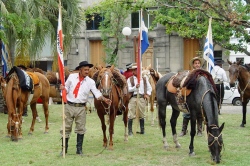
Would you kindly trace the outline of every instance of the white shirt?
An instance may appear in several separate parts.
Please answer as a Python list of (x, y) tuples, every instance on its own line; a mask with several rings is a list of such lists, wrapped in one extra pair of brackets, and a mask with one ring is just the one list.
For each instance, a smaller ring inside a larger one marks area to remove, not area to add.
[[(138, 83), (137, 77), (133, 76), (132, 76), (134, 79), (134, 83), (135, 85), (133, 86), (131, 85), (130, 78), (127, 79), (128, 88), (128, 92), (135, 92), (133, 93), (134, 95), (137, 94), (137, 90), (136, 86)], [(143, 80), (141, 77), (139, 89), (139, 94), (144, 94), (144, 85)], [(151, 95), (152, 89), (152, 88), (148, 80), (149, 79), (146, 79), (147, 87), (147, 95)]]
[(213, 71), (214, 69), (213, 76), (214, 80), (216, 78), (220, 80), (221, 81), (227, 81), (227, 78), (226, 73), (224, 69), (217, 65), (215, 67), (214, 65)]
[(71, 74), (70, 74), (66, 82), (65, 83), (65, 87), (67, 94), (67, 100), (71, 102), (78, 103), (86, 103), (88, 100), (90, 90), (94, 94), (95, 98), (98, 98), (102, 96), (102, 94), (96, 87), (95, 81), (87, 76), (85, 77), (83, 81), (81, 81), (77, 97), (75, 99), (75, 95), (73, 93), (74, 90), (79, 81), (79, 73), (73, 73)]

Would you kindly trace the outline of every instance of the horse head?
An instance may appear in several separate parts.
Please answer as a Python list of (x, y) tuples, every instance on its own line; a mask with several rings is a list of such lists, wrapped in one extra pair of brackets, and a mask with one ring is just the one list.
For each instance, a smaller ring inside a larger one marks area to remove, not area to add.
[(224, 127), (224, 123), (219, 127), (216, 125), (214, 125), (208, 126), (208, 145), (211, 155), (212, 160), (217, 163), (220, 163), (221, 156), (220, 154), (223, 146), (222, 131)]
[(12, 112), (10, 117), (9, 118), (9, 127), (11, 135), (11, 140), (14, 141), (18, 141), (18, 139), (20, 132), (21, 125), (21, 121), (20, 117), (21, 117), (18, 113), (14, 112)]
[(102, 68), (99, 72), (98, 78), (97, 79), (99, 82), (99, 88), (101, 92), (103, 95), (104, 96), (110, 96), (111, 90), (112, 90), (112, 86), (113, 76), (112, 71), (114, 68), (114, 66), (112, 66), (112, 67), (108, 69), (109, 68)]
[(230, 64), (229, 71), (229, 75), (230, 83), (229, 81), (230, 87), (234, 87), (235, 86), (235, 82), (238, 80), (239, 74), (239, 66), (241, 62), (241, 60), (236, 63), (236, 62), (233, 63), (228, 60), (227, 59), (229, 66)]

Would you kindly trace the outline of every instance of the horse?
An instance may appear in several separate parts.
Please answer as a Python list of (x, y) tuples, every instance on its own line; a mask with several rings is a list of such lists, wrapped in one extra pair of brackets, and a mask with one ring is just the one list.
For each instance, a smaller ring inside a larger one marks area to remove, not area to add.
[[(28, 134), (31, 135), (33, 134), (34, 128), (35, 123), (37, 115), (37, 110), (36, 106), (38, 98), (42, 97), (41, 98), (42, 100), (45, 117), (45, 132), (43, 133), (48, 133), (49, 128), (48, 125), (49, 110), (48, 109), (49, 96), (50, 86), (48, 79), (42, 74), (38, 72), (34, 72), (34, 77), (38, 78), (39, 83), (34, 85), (32, 94), (27, 90), (21, 88), (18, 76), (16, 72), (12, 72), (14, 73), (9, 74), (7, 78), (8, 78), (7, 82), (3, 82), (6, 80), (4, 79), (0, 79), (1, 81), (1, 86), (8, 111), (8, 122), (7, 127), (8, 133), (7, 137), (10, 137), (12, 141), (17, 141), (18, 139), (22, 139), (22, 133), (21, 129), (22, 121), (22, 116), (23, 110), (26, 105), (26, 104), (30, 104), (30, 107), (32, 111), (32, 115), (33, 117), (30, 129)], [(13, 124), (15, 124), (15, 127), (13, 127)], [(15, 128), (15, 130), (12, 129)]]
[[(108, 105), (102, 101), (95, 99), (94, 100), (94, 104), (97, 111), (97, 113), (101, 122), (103, 134), (103, 147), (108, 147), (109, 150), (113, 150), (113, 140), (114, 128), (114, 124), (118, 111), (118, 109), (122, 109), (124, 126), (125, 126), (124, 141), (128, 141), (127, 125), (128, 121), (128, 109), (129, 95), (122, 96), (120, 87), (119, 87), (114, 83), (118, 80), (116, 80), (113, 73), (115, 69), (114, 70), (114, 66), (108, 69), (106, 68), (100, 68), (97, 74), (98, 89), (101, 91), (102, 95), (108, 98), (112, 101), (112, 105)], [(109, 147), (108, 144), (108, 140), (106, 134), (105, 114), (107, 116), (109, 124)]]
[[(151, 120), (151, 126), (155, 125), (154, 124), (154, 104), (156, 100), (156, 84), (157, 82), (162, 76), (159, 72), (155, 71), (151, 66), (150, 64), (149, 66), (148, 66), (144, 69), (142, 71), (142, 76), (147, 76), (149, 80), (150, 85), (151, 83), (152, 90), (151, 95), (149, 97), (148, 103), (150, 103)], [(156, 103), (156, 110), (158, 106)], [(156, 118), (157, 120), (157, 117)]]
[[(191, 93), (186, 97), (186, 101), (187, 107), (190, 113), (191, 119), (191, 130), (190, 134), (191, 138), (189, 146), (189, 156), (195, 156), (193, 141), (194, 143), (194, 137), (196, 133), (196, 121), (197, 115), (202, 114), (204, 122), (207, 126), (206, 128), (208, 136), (208, 145), (211, 155), (212, 160), (219, 164), (221, 158), (220, 153), (222, 149), (223, 145), (223, 141), (221, 132), (224, 127), (224, 122), (219, 128), (218, 115), (218, 107), (216, 97), (216, 88), (213, 82), (212, 77), (209, 73), (205, 71), (200, 69), (193, 74), (190, 74), (187, 80), (191, 80), (186, 82), (186, 86), (188, 89), (192, 89)], [(166, 140), (166, 130), (165, 132), (166, 124), (166, 107), (169, 103), (172, 108), (172, 115), (170, 121), (171, 126), (172, 130), (173, 140), (175, 144), (176, 148), (180, 148), (181, 146), (177, 139), (176, 128), (177, 119), (180, 113), (175, 96), (176, 94), (169, 92), (166, 86), (175, 74), (173, 73), (168, 73), (159, 80), (156, 85), (156, 89), (158, 108), (159, 124), (162, 130), (164, 148), (168, 149), (169, 146)]]
[(249, 103), (250, 95), (250, 74), (247, 68), (239, 64), (242, 62), (240, 61), (239, 60), (236, 64), (235, 62), (233, 63), (228, 60), (227, 59), (229, 66), (230, 64), (229, 71), (229, 75), (230, 83), (229, 81), (230, 87), (234, 87), (235, 85), (235, 83), (238, 79), (238, 91), (239, 91), (242, 102), (242, 111), (243, 115), (242, 120), (241, 127), (245, 127), (246, 121), (246, 114), (247, 110), (246, 108), (248, 101)]

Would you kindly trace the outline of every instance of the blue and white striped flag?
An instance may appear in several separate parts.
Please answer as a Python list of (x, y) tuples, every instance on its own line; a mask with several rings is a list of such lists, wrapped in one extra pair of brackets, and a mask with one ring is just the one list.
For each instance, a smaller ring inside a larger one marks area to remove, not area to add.
[(3, 77), (6, 77), (6, 75), (8, 71), (8, 53), (4, 44), (3, 42), (2, 44), (2, 64), (3, 68), (2, 73), (3, 73)]
[(213, 50), (214, 52), (213, 45), (212, 34), (212, 30), (211, 26), (212, 18), (209, 19), (209, 23), (208, 30), (206, 40), (204, 46), (204, 50), (203, 57), (207, 62), (207, 71), (211, 73), (214, 67), (214, 55)]

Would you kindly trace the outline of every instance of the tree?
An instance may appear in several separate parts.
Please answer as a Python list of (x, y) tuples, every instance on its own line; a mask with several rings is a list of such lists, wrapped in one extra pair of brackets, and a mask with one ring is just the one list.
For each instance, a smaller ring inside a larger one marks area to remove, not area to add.
[[(166, 27), (166, 33), (176, 32), (182, 37), (202, 39), (206, 36), (208, 24), (209, 17), (213, 18), (212, 24), (213, 36), (213, 40), (214, 44), (217, 44), (226, 49), (243, 52), (250, 57), (250, 53), (244, 44), (250, 42), (250, 36), (246, 30), (246, 28), (250, 28), (250, 17), (249, 13), (250, 9), (250, 1), (248, 0), (244, 1), (240, 0), (220, 0), (222, 1), (213, 0), (156, 0), (156, 5), (160, 7), (155, 13), (155, 19), (154, 23), (160, 23)], [(238, 44), (230, 44), (229, 41), (233, 35), (241, 38)]]
[(124, 1), (122, 0), (105, 0), (103, 1), (102, 1), (98, 4), (93, 4), (93, 6), (88, 7), (85, 11), (85, 16), (89, 15), (93, 16), (97, 14), (99, 14), (104, 18), (100, 25), (99, 30), (101, 31), (101, 35), (102, 43), (104, 46), (106, 57), (107, 58), (103, 60), (108, 64), (114, 64), (116, 67), (117, 63), (118, 57), (117, 58), (118, 51), (125, 47), (125, 45), (120, 43), (122, 42), (121, 41), (124, 37), (122, 33), (122, 28), (130, 24), (126, 20), (126, 19), (133, 11), (137, 11), (142, 7), (144, 7), (146, 3), (143, 1), (137, 1), (135, 2), (131, 0)]
[[(35, 59), (35, 57), (39, 55), (46, 41), (50, 39), (52, 44), (52, 48), (55, 56), (56, 54), (56, 35), (57, 29), (58, 7), (58, 0), (6, 0), (0, 1), (2, 11), (6, 11), (1, 16), (2, 26), (3, 24), (4, 29), (0, 31), (2, 35), (0, 36), (6, 37), (2, 40), (6, 41), (11, 51), (12, 61), (14, 63), (14, 57), (19, 57), (19, 59)], [(69, 48), (71, 43), (72, 35), (77, 35), (78, 31), (79, 32), (82, 21), (82, 12), (79, 6), (80, 2), (79, 0), (71, 0), (70, 2), (66, 0), (62, 0), (63, 24), (64, 40), (65, 52)]]

